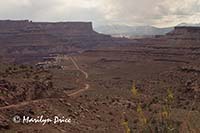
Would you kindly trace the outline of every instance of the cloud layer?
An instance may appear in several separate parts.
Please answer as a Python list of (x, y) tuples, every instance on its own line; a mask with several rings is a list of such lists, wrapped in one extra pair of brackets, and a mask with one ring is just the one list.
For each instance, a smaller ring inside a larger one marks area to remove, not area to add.
[(153, 25), (162, 27), (175, 25), (182, 22), (191, 23), (200, 23), (200, 0), (39, 0), (41, 1), (33, 0), (9, 0), (3, 1), (0, 1), (0, 19), (29, 19), (35, 21), (94, 21), (95, 25), (108, 24), (116, 24), (139, 25)]

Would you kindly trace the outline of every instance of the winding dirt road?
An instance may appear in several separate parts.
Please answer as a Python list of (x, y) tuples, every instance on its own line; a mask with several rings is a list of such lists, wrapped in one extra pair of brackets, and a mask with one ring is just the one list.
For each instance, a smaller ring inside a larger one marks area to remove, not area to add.
[[(77, 64), (75, 60), (78, 60), (74, 57), (73, 59), (73, 57), (69, 57), (69, 58), (72, 62), (76, 68), (78, 70), (85, 75), (85, 79), (88, 79), (89, 75), (88, 77), (88, 73), (81, 69), (78, 64)], [(90, 87), (91, 86), (87, 83), (85, 83), (85, 87), (84, 88), (70, 94), (67, 96), (71, 96), (69, 97), (77, 95), (83, 92), (88, 90)]]
[[(39, 99), (37, 100), (25, 101), (17, 104), (7, 105), (9, 106), (0, 107), (0, 110), (8, 109), (12, 108), (16, 108), (28, 105), (32, 103), (35, 103), (47, 100), (48, 99)], [(73, 64), (76, 68), (78, 70), (82, 73), (84, 74), (86, 80), (87, 78), (88, 80), (89, 75), (88, 77), (88, 73), (81, 69), (78, 65), (75, 60), (77, 60), (75, 57), (73, 60), (73, 57), (69, 57), (69, 58), (72, 62)], [(76, 91), (70, 94), (67, 95), (70, 97), (72, 97), (77, 95), (83, 92), (88, 90), (90, 87), (91, 86), (87, 83), (85, 83), (85, 87), (82, 89)]]
[(69, 57), (69, 58), (72, 62), (76, 68), (78, 70), (84, 74), (85, 75), (85, 79), (88, 79), (89, 75), (88, 77), (88, 73), (81, 69), (78, 65), (75, 60), (77, 60), (74, 56), (74, 60), (73, 57)]

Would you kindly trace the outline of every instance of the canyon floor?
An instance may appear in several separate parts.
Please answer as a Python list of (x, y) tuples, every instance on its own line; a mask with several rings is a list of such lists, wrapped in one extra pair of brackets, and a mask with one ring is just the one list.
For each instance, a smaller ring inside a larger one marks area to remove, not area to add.
[[(178, 28), (164, 36), (158, 36), (150, 38), (131, 39), (123, 38), (114, 38), (108, 35), (100, 34), (92, 30), (92, 23), (35, 23), (27, 21), (2, 21), (0, 24), (1, 29), (0, 34), (0, 117), (0, 133), (108, 133), (140, 132), (149, 133), (200, 133), (200, 42), (200, 32), (199, 28), (190, 28), (184, 27)], [(67, 119), (70, 121), (58, 123), (49, 122), (44, 124), (40, 116), (44, 119), (52, 119), (56, 116), (63, 120)], [(40, 119), (39, 122), (33, 121), (28, 123), (24, 122), (24, 116), (34, 119)]]
[[(1, 132), (22, 132), (26, 133), (39, 132), (50, 132), (54, 133), (59, 132), (113, 132), (125, 132), (125, 128), (122, 122), (127, 121), (130, 129), (134, 132), (143, 132), (144, 128), (148, 132), (163, 132), (166, 125), (163, 121), (162, 112), (167, 113), (164, 109), (168, 104), (166, 101), (170, 89), (173, 97), (170, 107), (169, 116), (166, 120), (171, 128), (171, 132), (200, 132), (200, 116), (200, 94), (199, 92), (200, 78), (199, 53), (199, 48), (194, 53), (193, 49), (197, 46), (183, 46), (179, 47), (160, 45), (141, 44), (139, 45), (121, 46), (101, 48), (86, 51), (78, 55), (60, 55), (56, 62), (63, 69), (51, 68), (46, 70), (42, 68), (32, 68), (28, 66), (16, 66), (1, 65), (2, 74), (1, 79), (1, 87), (13, 91), (2, 90), (1, 98), (5, 98), (5, 102), (1, 102), (0, 110), (1, 114)], [(52, 117), (56, 115), (71, 118), (72, 123), (52, 124), (47, 124), (43, 126), (40, 124), (31, 124), (13, 123), (12, 119), (14, 115), (35, 117), (42, 115), (45, 117)], [(140, 113), (137, 111), (139, 106), (141, 106), (142, 113), (147, 121), (146, 125), (142, 125)], [(134, 96), (131, 89), (135, 86), (137, 90), (138, 95)], [(26, 90), (27, 86), (33, 86)]]

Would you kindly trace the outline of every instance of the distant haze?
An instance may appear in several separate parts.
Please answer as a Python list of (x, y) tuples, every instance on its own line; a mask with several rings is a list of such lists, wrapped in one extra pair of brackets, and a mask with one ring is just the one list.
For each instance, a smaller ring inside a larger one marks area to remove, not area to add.
[(200, 0), (0, 0), (0, 19), (27, 19), (35, 21), (92, 21), (95, 26), (104, 25), (126, 25), (133, 26), (150, 25), (160, 27), (168, 27), (176, 25), (182, 23), (200, 23)]
[(174, 29), (173, 27), (165, 28), (159, 28), (151, 26), (133, 26), (117, 25), (107, 25), (103, 26), (95, 27), (95, 30), (98, 32), (111, 35), (116, 36), (134, 37), (141, 36), (149, 36), (160, 35), (164, 35), (169, 32), (173, 30)]

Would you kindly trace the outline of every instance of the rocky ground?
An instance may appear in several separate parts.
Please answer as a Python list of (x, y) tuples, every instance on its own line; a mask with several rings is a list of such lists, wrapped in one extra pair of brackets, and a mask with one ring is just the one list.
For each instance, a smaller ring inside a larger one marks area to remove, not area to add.
[[(34, 66), (5, 63), (1, 62), (0, 69), (0, 132), (5, 133), (13, 132), (20, 133), (54, 133), (67, 132), (77, 133), (81, 132), (102, 133), (122, 133), (129, 129), (133, 132), (184, 132), (188, 133), (193, 132), (200, 132), (200, 99), (200, 58), (199, 39), (196, 35), (196, 30), (189, 33), (195, 32), (195, 40), (190, 37), (186, 38), (188, 33), (187, 29), (181, 37), (179, 31), (174, 32), (179, 35), (178, 39), (174, 33), (157, 38), (134, 40), (130, 45), (117, 45), (113, 44), (108, 46), (103, 45), (77, 54), (63, 56), (62, 61), (58, 62), (59, 68), (38, 68)], [(12, 120), (15, 115), (20, 117), (27, 116), (34, 118), (41, 116), (48, 118), (52, 118), (55, 116), (69, 118), (71, 122), (56, 124), (50, 123), (43, 125), (40, 123), (16, 123)]]

